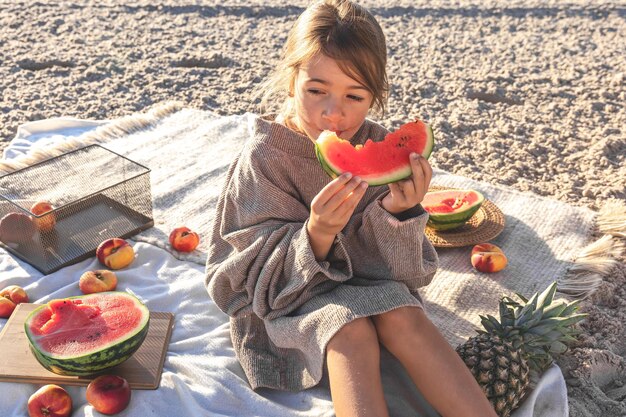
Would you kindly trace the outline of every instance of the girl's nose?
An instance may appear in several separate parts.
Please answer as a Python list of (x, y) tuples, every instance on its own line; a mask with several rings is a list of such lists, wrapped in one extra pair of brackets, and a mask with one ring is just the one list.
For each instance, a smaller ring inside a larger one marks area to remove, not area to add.
[(343, 116), (343, 110), (342, 105), (340, 100), (330, 98), (327, 103), (324, 111), (323, 116), (330, 121), (333, 122), (340, 120)]

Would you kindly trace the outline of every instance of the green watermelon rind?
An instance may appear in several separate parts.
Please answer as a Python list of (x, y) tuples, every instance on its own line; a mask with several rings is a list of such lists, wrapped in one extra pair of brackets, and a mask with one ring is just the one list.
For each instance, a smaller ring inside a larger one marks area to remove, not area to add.
[(442, 231), (454, 229), (461, 226), (471, 219), (471, 218), (481, 207), (485, 200), (483, 194), (475, 190), (458, 190), (461, 191), (470, 191), (478, 195), (479, 199), (472, 205), (464, 210), (452, 213), (440, 214), (433, 214), (429, 213), (429, 218), (426, 224), (433, 229)]
[(115, 294), (132, 297), (137, 307), (145, 311), (148, 317), (143, 326), (133, 333), (129, 333), (124, 339), (112, 342), (97, 351), (76, 357), (66, 358), (61, 358), (46, 354), (37, 348), (37, 344), (29, 329), (31, 320), (48, 305), (43, 305), (32, 311), (26, 319), (24, 324), (25, 332), (29, 342), (30, 350), (43, 367), (56, 374), (71, 376), (85, 376), (99, 373), (122, 363), (131, 357), (139, 348), (147, 336), (149, 325), (149, 311), (143, 303), (133, 295), (123, 292), (105, 292), (83, 296), (67, 297), (67, 299), (82, 299), (92, 296), (100, 296), (104, 294)]
[(319, 145), (315, 142), (315, 152), (318, 159), (324, 171), (333, 179), (337, 178), (338, 177), (338, 173), (337, 173), (331, 169), (329, 165), (327, 164), (325, 159), (321, 153)]
[(428, 160), (431, 154), (434, 149), (434, 134), (430, 125), (426, 125), (428, 130), (428, 141), (426, 146), (423, 152), (422, 151), (422, 156)]
[[(367, 182), (371, 186), (378, 186), (396, 182), (407, 178), (412, 175), (412, 170), (410, 166), (410, 161), (407, 165), (403, 166), (391, 174), (375, 176), (361, 176), (361, 179)], [(317, 158), (325, 172), (333, 179), (338, 177), (342, 171), (333, 169), (324, 157), (319, 145), (315, 142), (315, 151)], [(426, 145), (421, 155), (428, 160), (434, 148), (434, 134), (430, 125), (425, 124), (428, 132)]]

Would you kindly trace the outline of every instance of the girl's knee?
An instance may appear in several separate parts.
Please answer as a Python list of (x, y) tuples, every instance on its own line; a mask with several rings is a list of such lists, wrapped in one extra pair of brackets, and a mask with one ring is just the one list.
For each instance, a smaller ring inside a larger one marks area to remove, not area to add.
[(327, 346), (327, 349), (332, 350), (341, 350), (345, 347), (360, 347), (362, 348), (369, 343), (378, 346), (378, 339), (376, 329), (371, 319), (367, 317), (364, 317), (353, 320), (342, 327), (330, 340)]
[(391, 350), (392, 345), (397, 342), (403, 343), (405, 339), (418, 337), (421, 333), (420, 328), (428, 319), (421, 308), (413, 307), (401, 307), (373, 317), (372, 319), (376, 329), (379, 340), (386, 347)]

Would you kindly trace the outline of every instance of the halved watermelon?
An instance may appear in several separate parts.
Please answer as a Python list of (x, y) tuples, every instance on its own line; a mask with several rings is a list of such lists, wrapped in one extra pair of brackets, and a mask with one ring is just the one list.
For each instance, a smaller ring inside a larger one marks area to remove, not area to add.
[(434, 144), (434, 136), (431, 128), (421, 120), (404, 124), (397, 131), (388, 133), (382, 142), (374, 142), (369, 139), (362, 145), (353, 146), (349, 141), (340, 138), (332, 131), (323, 131), (315, 142), (316, 155), (324, 170), (333, 178), (338, 176), (345, 172), (349, 172), (365, 181), (370, 185), (381, 185), (394, 182), (408, 177), (412, 174), (409, 155), (413, 152), (420, 154), (426, 158), (430, 157)]
[(94, 374), (124, 362), (140, 347), (148, 332), (150, 313), (146, 306), (133, 295), (123, 292), (103, 292), (87, 295), (53, 300), (31, 312), (24, 324), (31, 350), (40, 363), (50, 371), (63, 375), (87, 375)]
[(465, 224), (477, 211), (484, 201), (484, 197), (480, 192), (473, 190), (446, 190), (440, 191), (427, 192), (421, 204), (429, 214), (428, 226), (436, 230), (450, 230)]

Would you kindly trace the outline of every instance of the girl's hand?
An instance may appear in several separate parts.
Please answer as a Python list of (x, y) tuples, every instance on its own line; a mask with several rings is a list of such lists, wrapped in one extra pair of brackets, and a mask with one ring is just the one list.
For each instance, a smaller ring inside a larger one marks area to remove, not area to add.
[(390, 214), (397, 214), (414, 207), (422, 201), (428, 189), (432, 175), (432, 168), (426, 159), (422, 156), (415, 153), (411, 153), (410, 158), (412, 173), (411, 177), (388, 185), (390, 192), (382, 199), (382, 205)]
[(308, 224), (308, 231), (313, 234), (330, 236), (334, 237), (345, 227), (353, 213), (358, 203), (363, 196), (367, 187), (367, 183), (361, 181), (360, 177), (354, 177), (349, 173), (344, 173), (324, 187), (313, 199), (311, 205), (311, 211)]
[(336, 235), (345, 227), (367, 188), (367, 183), (356, 177), (352, 178), (351, 174), (344, 173), (324, 187), (314, 198), (311, 204), (311, 211), (307, 225), (307, 230), (311, 247), (316, 259), (320, 261), (326, 258), (332, 246)]

